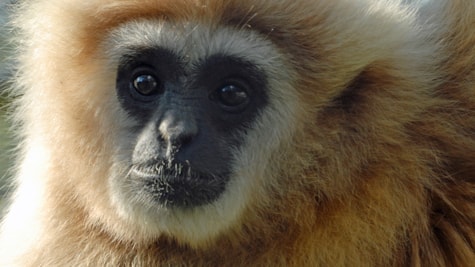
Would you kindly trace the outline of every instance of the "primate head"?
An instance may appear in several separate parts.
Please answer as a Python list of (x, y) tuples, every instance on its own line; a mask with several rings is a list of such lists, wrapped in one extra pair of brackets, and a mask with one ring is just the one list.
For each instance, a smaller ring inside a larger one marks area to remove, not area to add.
[[(473, 104), (461, 86), (474, 79), (466, 71), (474, 41), (457, 34), (445, 39), (442, 30), (432, 35), (436, 28), (445, 29), (445, 24), (423, 25), (403, 1), (297, 0), (140, 0), (24, 0), (15, 21), (22, 47), (18, 50), (17, 101), (22, 140), (17, 193), (3, 227), (6, 248), (21, 232), (25, 248), (12, 258), (23, 260), (23, 254), (31, 254), (36, 264), (83, 262), (73, 254), (86, 255), (90, 266), (113, 262), (156, 262), (170, 265), (200, 262), (205, 266), (221, 263), (254, 263), (266, 266), (340, 263), (344, 266), (356, 262), (387, 266), (411, 261), (440, 262), (448, 253), (433, 258), (426, 256), (453, 242), (473, 256), (473, 247), (458, 245), (472, 233), (469, 217), (458, 211), (472, 204), (473, 195), (468, 189), (463, 201), (455, 198), (463, 191), (458, 181), (471, 181), (473, 166)], [(460, 5), (441, 1), (433, 8), (442, 14), (443, 6)], [(446, 243), (444, 238), (453, 234), (452, 226), (461, 234)], [(449, 23), (472, 22), (467, 16)], [(459, 63), (460, 54), (469, 59)], [(449, 87), (441, 83), (453, 80)], [(446, 52), (460, 46), (455, 53)]]
[(141, 19), (125, 23), (115, 28), (101, 44), (107, 63), (101, 66), (107, 73), (99, 75), (114, 85), (108, 100), (116, 111), (111, 113), (119, 122), (113, 126), (116, 138), (112, 157), (113, 167), (108, 178), (108, 184), (115, 207), (123, 218), (137, 223), (146, 230), (158, 233), (165, 232), (188, 239), (206, 240), (236, 221), (253, 197), (265, 192), (260, 189), (259, 183), (269, 183), (263, 180), (268, 174), (271, 155), (276, 154), (284, 142), (290, 142), (298, 106), (298, 97), (292, 90), (292, 69), (289, 65), (289, 61), (270, 40), (253, 31), (241, 30), (228, 26), (212, 26), (199, 23), (146, 20)]
[[(403, 70), (422, 71), (421, 64), (407, 64), (394, 59), (411, 49), (423, 54), (431, 51), (417, 48), (417, 42), (403, 42), (415, 35), (410, 26), (386, 27), (385, 39), (375, 38), (374, 17), (358, 18), (360, 13), (371, 12), (395, 19), (401, 14), (397, 10), (342, 1), (338, 3), (305, 1), (275, 3), (259, 2), (198, 3), (192, 2), (146, 1), (142, 4), (117, 1), (82, 5), (56, 1), (36, 1), (22, 12), (32, 20), (22, 21), (24, 45), (21, 57), (20, 82), (26, 90), (21, 100), (26, 112), (22, 114), (27, 143), (36, 148), (25, 151), (25, 162), (38, 167), (37, 173), (43, 173), (56, 204), (72, 197), (93, 225), (99, 225), (120, 239), (148, 241), (165, 235), (181, 242), (197, 246), (208, 244), (225, 231), (231, 235), (240, 235), (252, 228), (263, 231), (275, 221), (282, 227), (287, 223), (306, 224), (299, 216), (325, 199), (340, 198), (355, 188), (356, 176), (378, 145), (370, 145), (378, 135), (374, 130), (384, 128), (383, 120), (392, 120), (395, 125), (403, 124), (407, 118), (398, 114), (400, 106), (391, 106), (374, 114), (376, 110), (394, 96), (391, 86), (418, 84), (424, 80), (410, 80), (402, 76)], [(417, 93), (399, 90), (403, 97), (418, 98)], [(38, 17), (36, 13), (40, 7), (51, 15)], [(374, 99), (367, 97), (372, 88), (385, 88), (372, 92)], [(404, 102), (406, 110), (410, 110), (413, 102)], [(393, 72), (394, 65), (402, 71)], [(353, 20), (339, 20), (342, 16)], [(359, 20), (359, 28), (352, 24)]]

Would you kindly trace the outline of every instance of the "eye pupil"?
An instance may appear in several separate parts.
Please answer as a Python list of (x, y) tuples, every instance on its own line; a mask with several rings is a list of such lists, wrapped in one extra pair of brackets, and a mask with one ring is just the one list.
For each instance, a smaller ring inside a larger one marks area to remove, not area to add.
[(230, 84), (230, 85), (223, 86), (223, 87), (218, 90), (218, 99), (220, 103), (228, 107), (234, 107), (239, 106), (246, 103), (248, 100), (248, 95), (246, 91), (242, 88), (238, 86)]
[(139, 93), (146, 96), (152, 95), (158, 93), (158, 87), (159, 85), (157, 80), (153, 75), (147, 74), (143, 74), (138, 76), (133, 80), (133, 88)]

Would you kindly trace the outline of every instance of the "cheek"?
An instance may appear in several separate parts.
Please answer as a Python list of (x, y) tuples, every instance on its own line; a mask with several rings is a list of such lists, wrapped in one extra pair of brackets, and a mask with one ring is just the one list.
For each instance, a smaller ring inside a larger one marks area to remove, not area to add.
[[(78, 178), (76, 188), (87, 201), (95, 199), (95, 203), (90, 203), (89, 207), (93, 207), (93, 217), (115, 216), (111, 213), (112, 200), (117, 194), (117, 189), (124, 185), (124, 175), (126, 171), (136, 137), (133, 129), (138, 125), (121, 107), (116, 95), (115, 84), (115, 70), (109, 68), (111, 63), (103, 60), (98, 56), (90, 70), (84, 70), (81, 80), (77, 84), (77, 91), (70, 94), (76, 99), (76, 104), (70, 104), (70, 108), (82, 107), (83, 111), (75, 113), (75, 117), (69, 121), (87, 122), (89, 126), (81, 125), (76, 132), (81, 139), (75, 141), (81, 143), (79, 147), (83, 148), (87, 156), (81, 158), (86, 159), (81, 166), (88, 166), (81, 171), (91, 173)], [(69, 132), (75, 128), (69, 127)], [(82, 177), (90, 177), (85, 179)]]

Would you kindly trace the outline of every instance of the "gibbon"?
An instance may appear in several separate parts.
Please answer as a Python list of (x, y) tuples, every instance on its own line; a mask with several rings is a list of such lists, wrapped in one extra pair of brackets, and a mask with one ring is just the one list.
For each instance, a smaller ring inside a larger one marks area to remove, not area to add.
[(15, 193), (2, 225), (0, 266), (474, 266), (475, 255), (475, 0), (435, 0), (420, 9), (398, 0), (226, 0), (26, 0), (20, 3), (13, 24), (18, 30), (18, 69), (13, 93), (18, 95), (15, 120), (21, 141)]

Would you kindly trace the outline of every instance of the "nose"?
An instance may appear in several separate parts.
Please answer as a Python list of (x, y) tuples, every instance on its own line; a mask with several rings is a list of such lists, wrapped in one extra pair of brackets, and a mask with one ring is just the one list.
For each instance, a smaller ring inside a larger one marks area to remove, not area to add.
[(170, 110), (164, 114), (159, 124), (159, 132), (161, 136), (167, 145), (167, 154), (173, 153), (173, 150), (175, 150), (185, 146), (191, 143), (194, 138), (198, 133), (198, 129), (196, 120), (194, 116), (190, 112), (186, 112), (175, 110)]

